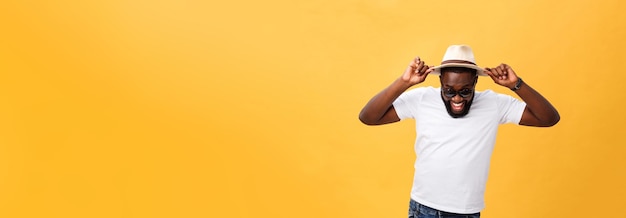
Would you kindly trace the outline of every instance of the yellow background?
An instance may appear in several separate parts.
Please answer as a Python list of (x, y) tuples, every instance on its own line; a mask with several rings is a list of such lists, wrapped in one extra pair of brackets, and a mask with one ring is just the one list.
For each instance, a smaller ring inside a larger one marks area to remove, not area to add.
[[(439, 63), (448, 44), (471, 44), (480, 66), (492, 67), (504, 61), (555, 105), (561, 113), (561, 122), (553, 128), (534, 128), (511, 125), (501, 126), (492, 162), (483, 217), (626, 217), (625, 100), (626, 18), (624, 1), (471, 1), (449, 0), (413, 1), (406, 0), (288, 1), (111, 1), (2, 1), (0, 13), (0, 217), (406, 217), (412, 176), (414, 130), (412, 121), (377, 127), (364, 126), (357, 119), (361, 106), (400, 75), (410, 60), (418, 55), (432, 65)], [(480, 78), (478, 88), (513, 94), (486, 78)], [(423, 85), (439, 85), (434, 76)]]

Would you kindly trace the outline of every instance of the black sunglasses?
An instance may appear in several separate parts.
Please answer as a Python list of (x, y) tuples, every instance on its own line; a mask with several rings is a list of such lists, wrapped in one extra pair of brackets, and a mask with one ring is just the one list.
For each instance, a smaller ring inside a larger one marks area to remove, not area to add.
[(457, 94), (461, 96), (463, 98), (465, 98), (470, 97), (474, 90), (473, 89), (465, 88), (458, 91), (456, 91), (450, 88), (444, 88), (446, 89), (442, 89), (442, 94), (448, 98), (452, 98), (456, 96)]

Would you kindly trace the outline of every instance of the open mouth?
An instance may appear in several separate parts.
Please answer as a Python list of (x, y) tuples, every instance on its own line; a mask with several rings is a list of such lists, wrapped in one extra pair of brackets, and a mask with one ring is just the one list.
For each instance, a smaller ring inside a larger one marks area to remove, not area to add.
[(465, 104), (465, 102), (456, 103), (452, 102), (450, 102), (452, 111), (457, 113), (462, 112)]

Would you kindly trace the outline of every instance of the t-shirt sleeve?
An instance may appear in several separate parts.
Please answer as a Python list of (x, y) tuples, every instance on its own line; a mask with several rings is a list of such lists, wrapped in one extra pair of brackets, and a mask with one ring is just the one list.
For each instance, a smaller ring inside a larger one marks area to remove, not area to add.
[(501, 94), (497, 94), (497, 99), (499, 111), (500, 119), (500, 124), (508, 123), (519, 124), (521, 118), (526, 106), (526, 103), (522, 101), (512, 97), (508, 95)]
[(419, 87), (418, 89), (409, 90), (401, 94), (393, 103), (396, 112), (398, 117), (402, 120), (410, 118), (414, 120), (416, 112), (415, 113), (417, 103), (421, 100), (422, 91)]

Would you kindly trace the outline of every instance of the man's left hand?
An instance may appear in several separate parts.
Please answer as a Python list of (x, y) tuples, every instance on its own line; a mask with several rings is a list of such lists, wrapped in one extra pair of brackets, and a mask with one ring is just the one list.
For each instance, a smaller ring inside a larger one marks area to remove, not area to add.
[(511, 67), (504, 63), (494, 68), (485, 68), (485, 73), (489, 75), (493, 80), (495, 83), (503, 86), (509, 88), (513, 88), (516, 84), (518, 80), (517, 76)]

